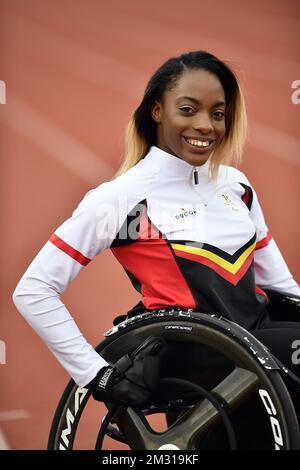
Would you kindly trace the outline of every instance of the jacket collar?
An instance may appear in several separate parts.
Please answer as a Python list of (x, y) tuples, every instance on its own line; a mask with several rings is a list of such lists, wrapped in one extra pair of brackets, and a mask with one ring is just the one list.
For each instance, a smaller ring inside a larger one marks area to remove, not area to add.
[(155, 146), (152, 146), (149, 151), (147, 155), (143, 159), (147, 167), (155, 172), (163, 171), (164, 174), (170, 174), (180, 176), (185, 179), (191, 177), (194, 170), (197, 170), (199, 176), (208, 176), (210, 164), (209, 160), (200, 166), (193, 166), (188, 163), (180, 158), (170, 154), (166, 152)]

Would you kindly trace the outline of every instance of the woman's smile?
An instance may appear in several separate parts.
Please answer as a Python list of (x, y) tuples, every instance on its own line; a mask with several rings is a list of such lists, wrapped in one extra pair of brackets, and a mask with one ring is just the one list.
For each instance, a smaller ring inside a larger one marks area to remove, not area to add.
[(211, 151), (213, 146), (214, 146), (215, 139), (211, 139), (201, 138), (203, 139), (192, 137), (194, 138), (182, 136), (184, 141), (188, 146), (190, 151), (196, 153), (203, 154), (209, 151), (210, 152)]

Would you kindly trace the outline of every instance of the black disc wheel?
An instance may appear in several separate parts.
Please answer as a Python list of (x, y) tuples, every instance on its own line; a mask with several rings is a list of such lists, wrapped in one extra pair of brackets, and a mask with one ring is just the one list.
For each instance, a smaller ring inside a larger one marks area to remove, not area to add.
[[(168, 346), (162, 361), (162, 374), (160, 386), (151, 406), (147, 409), (137, 411), (130, 408), (119, 411), (107, 429), (107, 435), (114, 440), (109, 449), (188, 449), (192, 450), (233, 448), (224, 419), (224, 413), (229, 418), (238, 449), (300, 449), (299, 428), (294, 408), (277, 363), (266, 348), (250, 334), (236, 324), (213, 315), (179, 310), (163, 311), (146, 313), (122, 323), (108, 332), (106, 338), (96, 349), (107, 361), (112, 363), (133, 350), (150, 335), (160, 335), (166, 339)], [(71, 380), (63, 394), (55, 414), (49, 438), (48, 449), (80, 449), (94, 448), (101, 422), (107, 410), (104, 405), (91, 399), (87, 389), (77, 387)], [(160, 423), (160, 427), (154, 427), (155, 420)], [(219, 408), (215, 405), (211, 397), (219, 403)], [(200, 389), (206, 391), (202, 395)]]

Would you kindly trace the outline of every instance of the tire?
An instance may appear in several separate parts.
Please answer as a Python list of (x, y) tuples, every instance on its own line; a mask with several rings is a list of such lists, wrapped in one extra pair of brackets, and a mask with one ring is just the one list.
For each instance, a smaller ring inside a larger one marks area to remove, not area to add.
[[(281, 375), (279, 366), (266, 348), (248, 332), (234, 323), (217, 316), (194, 312), (177, 310), (163, 311), (149, 312), (125, 321), (108, 332), (105, 339), (95, 349), (109, 362), (113, 363), (121, 357), (134, 349), (150, 335), (162, 335), (171, 347), (163, 368), (163, 378), (171, 376), (191, 381), (213, 392), (220, 400), (230, 417), (234, 429), (237, 433), (238, 449), (300, 449), (300, 438), (297, 417), (290, 397)], [(218, 410), (206, 399), (182, 405), (182, 400), (176, 400), (176, 387), (164, 390), (172, 396), (168, 403), (156, 401), (151, 409), (143, 410), (144, 418), (130, 408), (120, 414), (116, 420), (120, 434), (127, 443), (130, 449), (157, 449), (170, 444), (179, 449), (203, 449), (228, 448), (226, 435)], [(48, 449), (63, 450), (73, 450), (79, 424), (82, 420), (91, 394), (87, 389), (80, 388), (71, 380), (64, 391), (54, 417), (49, 436)], [(164, 432), (156, 433), (145, 420), (149, 414), (165, 412), (169, 426)], [(96, 434), (90, 438), (96, 442)], [(102, 421), (99, 416), (99, 428)]]

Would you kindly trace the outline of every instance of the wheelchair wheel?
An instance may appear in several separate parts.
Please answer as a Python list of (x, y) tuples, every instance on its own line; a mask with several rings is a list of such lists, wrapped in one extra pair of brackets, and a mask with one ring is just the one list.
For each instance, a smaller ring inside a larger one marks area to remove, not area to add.
[[(129, 407), (118, 414), (113, 425), (109, 427), (107, 433), (115, 439), (115, 448), (139, 449), (208, 449), (227, 448), (227, 439), (219, 410), (206, 398), (197, 398), (186, 390), (183, 398), (179, 387), (168, 385), (168, 377), (187, 380), (204, 388), (218, 398), (229, 417), (237, 437), (237, 449), (300, 449), (300, 439), (298, 422), (292, 402), (282, 378), (279, 366), (266, 348), (248, 332), (234, 323), (214, 315), (174, 309), (144, 313), (119, 324), (108, 332), (105, 339), (96, 349), (107, 361), (113, 363), (125, 354), (130, 352), (151, 335), (162, 335), (168, 343), (168, 350), (163, 361), (161, 385), (151, 407), (137, 412)], [(90, 399), (90, 392), (70, 381), (64, 392), (56, 411), (49, 436), (48, 449), (65, 450), (76, 448), (93, 448), (102, 419), (98, 410), (103, 405)], [(168, 428), (158, 432), (151, 427), (150, 415), (160, 415), (166, 414)], [(92, 420), (97, 422), (96, 428), (86, 432), (87, 426), (86, 415), (90, 402), (93, 402)], [(85, 421), (85, 444), (76, 443), (81, 425)]]

